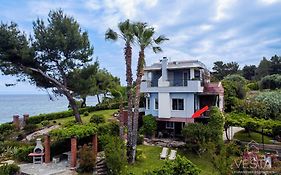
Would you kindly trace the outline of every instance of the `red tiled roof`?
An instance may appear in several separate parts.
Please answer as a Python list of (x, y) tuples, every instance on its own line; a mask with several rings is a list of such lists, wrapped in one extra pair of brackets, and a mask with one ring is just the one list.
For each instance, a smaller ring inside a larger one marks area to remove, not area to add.
[(206, 83), (204, 86), (204, 91), (202, 92), (209, 94), (207, 93), (212, 94), (218, 94), (223, 95), (224, 93), (224, 89), (221, 83), (221, 82), (217, 83)]

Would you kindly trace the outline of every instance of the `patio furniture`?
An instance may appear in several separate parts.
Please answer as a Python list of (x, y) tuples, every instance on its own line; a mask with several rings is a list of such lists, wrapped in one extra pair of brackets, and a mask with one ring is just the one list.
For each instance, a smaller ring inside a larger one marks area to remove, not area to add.
[(160, 154), (160, 159), (166, 159), (168, 155), (168, 148), (167, 147), (163, 147), (162, 152)]
[(59, 163), (60, 161), (60, 157), (58, 156), (56, 156), (52, 158), (52, 162), (55, 164)]
[(71, 158), (71, 152), (69, 151), (67, 152), (62, 153), (62, 155), (66, 157), (67, 161), (67, 166), (70, 166)]
[(177, 151), (175, 150), (171, 150), (170, 154), (168, 158), (170, 160), (175, 160), (176, 159), (176, 155)]

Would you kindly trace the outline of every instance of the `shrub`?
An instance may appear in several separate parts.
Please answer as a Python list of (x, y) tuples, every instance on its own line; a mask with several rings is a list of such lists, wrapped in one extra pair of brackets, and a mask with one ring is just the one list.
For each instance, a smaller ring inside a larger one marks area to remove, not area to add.
[(281, 75), (277, 74), (275, 74), (266, 76), (264, 78), (263, 77), (260, 83), (260, 88), (263, 89), (272, 89), (272, 90), (281, 88)]
[(137, 149), (136, 152), (136, 160), (139, 161), (140, 161), (146, 158), (142, 149)]
[(70, 127), (78, 123), (74, 120), (71, 120), (66, 122), (62, 125), (65, 127)]
[(279, 126), (273, 126), (272, 131), (273, 136), (277, 138), (279, 138), (277, 137), (281, 138), (281, 127)]
[(90, 123), (101, 124), (101, 123), (105, 123), (105, 119), (104, 116), (100, 115), (97, 115), (93, 114), (90, 119)]
[(61, 128), (55, 129), (50, 132), (51, 137), (52, 137), (56, 140), (67, 139), (73, 137), (71, 136), (75, 136), (78, 138), (84, 138), (92, 135), (96, 133), (97, 131), (97, 129), (95, 125), (89, 124), (83, 124), (85, 125), (79, 124), (78, 124), (68, 127)]
[(16, 175), (18, 172), (19, 174), (20, 168), (18, 165), (14, 164), (11, 164), (7, 165), (9, 164), (4, 164), (4, 165), (0, 167), (0, 174), (3, 175)]
[(89, 116), (89, 112), (87, 110), (85, 113), (84, 111), (84, 116)]
[(41, 125), (45, 127), (49, 125), (51, 123), (49, 121), (45, 120), (46, 121), (43, 121), (42, 120)]
[(235, 100), (236, 98), (240, 99), (244, 99), (246, 95), (247, 90), (246, 85), (246, 80), (242, 76), (236, 75), (232, 75), (225, 77), (223, 81), (222, 82), (224, 89), (225, 108), (226, 113), (227, 112), (231, 112), (233, 107), (234, 105), (235, 107)]
[[(35, 116), (30, 117), (28, 121), (29, 124), (38, 124), (42, 122), (40, 121), (49, 120), (53, 120), (70, 117), (73, 116), (73, 111), (71, 110), (67, 110), (69, 111), (58, 112), (46, 114), (42, 114)], [(117, 102), (119, 103), (102, 104), (98, 104), (98, 105), (79, 109), (79, 113), (84, 114), (82, 113), (89, 112), (89, 113), (92, 112), (101, 110), (114, 109), (118, 109), (121, 104), (124, 106), (126, 106), (126, 101), (125, 103)]]
[(224, 118), (222, 114), (217, 107), (212, 107), (210, 111), (210, 119), (207, 125), (205, 125), (201, 123), (190, 123), (185, 126), (182, 130), (182, 133), (185, 138), (185, 140), (189, 149), (193, 151), (197, 152), (197, 154), (201, 154), (205, 149), (205, 145), (207, 142), (222, 143), (223, 140), (222, 135), (223, 137), (224, 123)]
[(189, 160), (186, 158), (178, 155), (175, 161), (166, 161), (163, 167), (157, 169), (153, 171), (151, 171), (145, 172), (145, 175), (198, 175), (201, 171), (200, 169)]
[(117, 175), (125, 173), (126, 157), (125, 145), (123, 141), (118, 137), (116, 137), (108, 136), (108, 142), (105, 148), (106, 163), (108, 168), (108, 174), (111, 175)]
[(0, 124), (0, 140), (5, 140), (5, 137), (11, 133), (14, 129), (14, 125), (13, 124), (3, 123), (5, 124)]
[(268, 112), (264, 115), (267, 115), (266, 118), (276, 119), (280, 116), (281, 112), (281, 91), (279, 90), (280, 91), (276, 91), (262, 92), (257, 95), (258, 96), (253, 97), (253, 100), (260, 102), (264, 104), (265, 104), (267, 111)]
[(144, 140), (144, 136), (141, 134), (139, 134), (137, 140), (137, 144), (139, 145), (143, 144)]
[(259, 90), (259, 86), (258, 82), (255, 82), (247, 84), (247, 88), (249, 88), (251, 90)]
[(99, 125), (98, 126), (98, 131), (99, 135), (106, 135), (106, 134), (114, 136), (119, 136), (119, 123), (114, 121), (113, 122), (103, 123)]
[(233, 75), (229, 75), (224, 78), (224, 80), (235, 82), (239, 83), (243, 85), (245, 85), (247, 81), (243, 76), (236, 74), (231, 74)]
[(208, 126), (201, 123), (190, 123), (186, 125), (185, 126), (182, 130), (182, 133), (185, 138), (186, 145), (189, 150), (192, 151), (193, 151), (200, 155), (204, 149), (204, 143), (208, 141), (210, 137), (210, 134)]
[(79, 154), (79, 169), (78, 167), (79, 172), (92, 172), (95, 165), (95, 160), (92, 149), (90, 148), (92, 147), (90, 147), (85, 144), (81, 149), (80, 147)]
[(236, 112), (243, 112), (250, 115), (254, 117), (261, 118), (268, 118), (268, 111), (270, 110), (264, 102), (255, 100), (254, 98), (251, 98), (244, 101), (236, 107)]
[(33, 152), (34, 146), (22, 146), (24, 147), (19, 147), (17, 151), (14, 156), (15, 158), (16, 159), (21, 162), (32, 162), (32, 158), (28, 156), (28, 154)]
[(5, 124), (0, 124), (0, 134), (2, 134), (6, 132), (10, 132), (8, 131), (14, 130), (14, 126), (12, 124), (4, 123)]
[(228, 144), (222, 144), (218, 145), (215, 143), (208, 143), (207, 146), (207, 155), (212, 159), (210, 159), (213, 166), (221, 175), (232, 174), (233, 156), (238, 156), (241, 154), (239, 148), (232, 142)]
[(35, 124), (28, 124), (24, 126), (23, 130), (28, 134), (33, 132), (36, 131), (37, 127), (37, 125)]
[(156, 131), (157, 127), (157, 123), (155, 117), (154, 117), (151, 115), (145, 115), (147, 116), (143, 116), (143, 126), (141, 128), (141, 132), (145, 134), (147, 136), (152, 136), (152, 134)]
[(212, 142), (222, 142), (223, 138), (224, 124), (224, 117), (220, 110), (216, 107), (212, 107), (210, 111), (210, 120), (208, 124), (209, 130), (210, 138)]

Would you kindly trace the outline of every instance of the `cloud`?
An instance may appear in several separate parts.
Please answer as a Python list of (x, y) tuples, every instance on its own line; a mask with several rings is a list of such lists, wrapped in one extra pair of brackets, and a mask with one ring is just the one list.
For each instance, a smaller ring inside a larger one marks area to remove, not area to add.
[[(29, 33), (32, 31), (32, 21), (38, 17), (46, 19), (50, 10), (61, 8), (68, 14), (74, 17), (81, 25), (84, 30), (88, 31), (91, 41), (95, 48), (95, 53), (94, 57), (99, 57), (101, 66), (106, 68), (115, 75), (121, 78), (124, 85), (125, 83), (125, 70), (123, 52), (123, 41), (112, 43), (104, 40), (104, 33), (109, 27), (118, 30), (117, 25), (119, 22), (129, 18), (134, 21), (143, 21), (155, 27), (157, 35), (165, 34), (170, 40), (163, 44), (163, 53), (155, 54), (149, 49), (146, 52), (147, 64), (151, 64), (166, 56), (172, 60), (191, 59), (198, 59), (205, 63), (210, 69), (214, 61), (221, 60), (226, 62), (233, 61), (237, 61), (242, 66), (246, 64), (257, 64), (263, 56), (269, 57), (275, 54), (281, 55), (281, 23), (279, 22), (281, 17), (281, 0), (255, 0), (249, 1), (227, 0), (202, 0), (198, 1), (194, 0), (187, 1), (179, 0), (174, 0), (172, 4), (170, 0), (106, 0), (102, 1), (98, 0), (51, 0), (47, 1), (39, 0), (19, 0), (17, 1), (4, 1), (0, 3), (0, 19), (6, 22), (12, 20), (18, 23), (21, 28)], [(138, 54), (138, 47), (134, 45), (133, 56), (135, 73), (136, 61)]]

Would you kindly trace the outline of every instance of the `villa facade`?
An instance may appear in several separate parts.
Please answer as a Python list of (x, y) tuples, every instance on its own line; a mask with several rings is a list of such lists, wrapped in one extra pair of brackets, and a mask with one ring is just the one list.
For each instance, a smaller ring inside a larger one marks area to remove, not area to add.
[(216, 106), (223, 110), (224, 91), (221, 83), (210, 83), (210, 72), (202, 62), (196, 60), (184, 61), (178, 61), (168, 62), (168, 60), (165, 56), (161, 61), (150, 66), (146, 66), (144, 69), (144, 74), (141, 85), (141, 91), (144, 95), (146, 99), (145, 114), (146, 115), (152, 114), (156, 118), (158, 125), (158, 129), (163, 135), (167, 134), (180, 135), (182, 127), (187, 123), (192, 123), (201, 119), (208, 118), (208, 110), (201, 114), (199, 118), (194, 119), (193, 116), (195, 112), (207, 106), (209, 107)]

